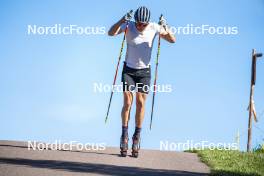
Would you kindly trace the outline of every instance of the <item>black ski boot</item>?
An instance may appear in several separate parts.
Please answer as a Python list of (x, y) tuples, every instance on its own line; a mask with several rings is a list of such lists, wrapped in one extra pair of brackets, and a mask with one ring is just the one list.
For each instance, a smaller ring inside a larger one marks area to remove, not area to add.
[(138, 155), (140, 147), (140, 135), (134, 135), (132, 139), (133, 139), (132, 150), (132, 157), (138, 158)]
[(121, 157), (126, 157), (127, 156), (128, 144), (128, 136), (126, 135), (123, 136), (122, 134), (120, 141), (120, 153)]

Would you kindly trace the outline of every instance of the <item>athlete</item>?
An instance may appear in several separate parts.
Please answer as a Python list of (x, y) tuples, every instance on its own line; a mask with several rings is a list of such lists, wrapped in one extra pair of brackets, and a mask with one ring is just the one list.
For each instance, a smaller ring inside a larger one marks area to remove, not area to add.
[(164, 18), (160, 19), (159, 24), (150, 21), (151, 14), (149, 9), (143, 6), (137, 9), (134, 14), (134, 18), (135, 22), (131, 21), (132, 15), (131, 11), (128, 13), (112, 26), (108, 32), (108, 35), (115, 36), (122, 33), (126, 31), (126, 36), (127, 48), (125, 60), (122, 73), (123, 93), (124, 101), (122, 110), (121, 114), (122, 120), (122, 133), (120, 141), (120, 152), (123, 157), (127, 156), (128, 144), (128, 124), (130, 116), (130, 110), (132, 105), (133, 99), (133, 91), (136, 91), (135, 95), (136, 99), (135, 131), (132, 138), (132, 157), (138, 157), (138, 153), (140, 148), (140, 134), (144, 117), (145, 107), (145, 102), (149, 91), (150, 85), (151, 73), (150, 66), (151, 54), (153, 46), (153, 42), (155, 38), (155, 36), (160, 34), (161, 38), (162, 38), (171, 43), (173, 43), (176, 41), (175, 37), (169, 29)]

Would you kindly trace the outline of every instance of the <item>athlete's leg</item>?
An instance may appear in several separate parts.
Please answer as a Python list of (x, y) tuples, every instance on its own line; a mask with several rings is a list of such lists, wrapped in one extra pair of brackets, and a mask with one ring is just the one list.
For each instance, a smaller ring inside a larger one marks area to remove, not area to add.
[(137, 128), (141, 128), (143, 123), (145, 110), (145, 103), (147, 96), (147, 94), (145, 93), (140, 92), (136, 92), (136, 115), (135, 119), (136, 125)]
[(133, 101), (133, 93), (129, 91), (125, 91), (123, 92), (124, 102), (121, 114), (122, 120), (122, 126), (126, 126), (126, 127), (128, 126), (128, 122), (130, 117), (130, 111)]

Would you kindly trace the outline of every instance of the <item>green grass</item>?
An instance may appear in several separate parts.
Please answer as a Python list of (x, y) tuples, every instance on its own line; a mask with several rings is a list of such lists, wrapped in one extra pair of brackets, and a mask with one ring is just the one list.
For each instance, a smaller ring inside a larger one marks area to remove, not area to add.
[(264, 176), (264, 153), (258, 152), (253, 152), (249, 153), (245, 152), (241, 152), (233, 150), (211, 150), (207, 149), (203, 150), (198, 150), (188, 151), (197, 153), (199, 157), (200, 157), (202, 162), (206, 163), (211, 169), (211, 175), (214, 176)]
[(254, 148), (253, 151), (256, 153), (264, 153), (264, 144), (260, 144)]

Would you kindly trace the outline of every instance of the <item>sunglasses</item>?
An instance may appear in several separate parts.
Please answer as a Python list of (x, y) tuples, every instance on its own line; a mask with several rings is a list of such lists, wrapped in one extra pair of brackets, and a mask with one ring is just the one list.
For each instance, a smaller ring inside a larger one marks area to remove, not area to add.
[(138, 22), (136, 23), (138, 27), (139, 26), (142, 27), (140, 26), (145, 27), (149, 24), (148, 23), (144, 23)]

